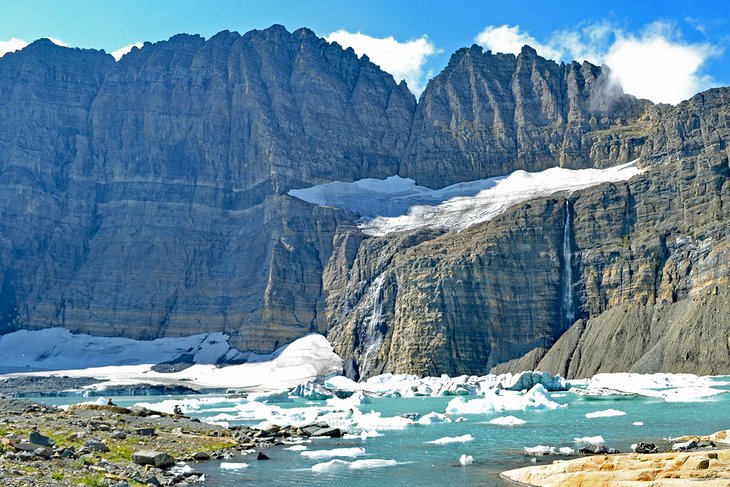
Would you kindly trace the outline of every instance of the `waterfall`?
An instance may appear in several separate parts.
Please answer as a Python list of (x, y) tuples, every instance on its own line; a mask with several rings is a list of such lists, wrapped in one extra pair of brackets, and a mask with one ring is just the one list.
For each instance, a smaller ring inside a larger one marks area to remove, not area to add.
[(384, 338), (380, 328), (383, 320), (383, 310), (382, 293), (386, 275), (383, 273), (373, 280), (371, 287), (371, 313), (362, 322), (363, 327), (360, 331), (361, 337), (361, 359), (359, 369), (360, 375), (364, 375), (367, 371), (370, 359), (378, 354)]
[(571, 240), (572, 232), (572, 219), (570, 202), (566, 198), (565, 205), (565, 220), (563, 236), (563, 259), (562, 282), (562, 298), (561, 313), (563, 320), (563, 329), (566, 329), (572, 325), (575, 320), (573, 287), (572, 256)]

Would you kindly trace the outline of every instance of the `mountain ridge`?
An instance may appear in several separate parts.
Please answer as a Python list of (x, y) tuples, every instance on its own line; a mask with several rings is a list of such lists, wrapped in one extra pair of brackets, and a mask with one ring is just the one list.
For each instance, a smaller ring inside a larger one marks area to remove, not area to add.
[[(434, 374), (483, 372), (554, 344), (565, 328), (560, 310), (566, 261), (575, 277), (577, 319), (594, 320), (615, 306), (651, 306), (661, 296), (673, 305), (711, 285), (726, 286), (726, 267), (705, 265), (705, 260), (723, 262), (728, 238), (721, 224), (727, 213), (727, 89), (710, 90), (672, 108), (610, 91), (601, 69), (586, 63), (554, 63), (525, 48), (519, 56), (485, 53), (478, 45), (458, 50), (417, 101), (409, 90), (363, 56), (317, 37), (311, 30), (276, 27), (244, 34), (222, 31), (209, 39), (183, 34), (132, 51), (119, 61), (100, 51), (63, 48), (42, 40), (0, 59), (0, 332), (61, 326), (76, 332), (147, 339), (224, 331), (238, 348), (266, 353), (309, 332), (326, 333), (346, 362), (346, 371), (357, 378), (384, 371)], [(356, 213), (308, 204), (286, 195), (289, 190), (325, 183), (401, 175), (433, 188), (525, 169), (606, 167), (637, 159), (649, 173), (627, 183), (615, 183), (520, 204), (494, 220), (455, 234), (430, 230), (379, 237), (365, 236), (355, 225)], [(574, 212), (571, 260), (563, 255), (567, 208)], [(670, 243), (693, 234), (698, 246), (711, 237), (711, 250), (703, 253)], [(382, 314), (374, 322), (372, 299), (382, 304)], [(605, 330), (618, 325), (606, 319)]]

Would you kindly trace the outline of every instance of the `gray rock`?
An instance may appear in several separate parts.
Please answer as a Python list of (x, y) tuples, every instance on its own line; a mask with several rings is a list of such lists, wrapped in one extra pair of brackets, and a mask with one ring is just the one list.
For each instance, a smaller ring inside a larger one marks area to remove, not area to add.
[(151, 465), (158, 468), (165, 468), (174, 465), (175, 461), (173, 457), (169, 454), (157, 451), (145, 450), (134, 452), (132, 456), (132, 461), (137, 464), (142, 465)]
[(107, 445), (103, 442), (99, 440), (95, 439), (88, 439), (84, 444), (84, 448), (93, 452), (108, 452), (110, 451)]
[(634, 451), (641, 454), (648, 454), (657, 453), (658, 449), (654, 443), (649, 443), (641, 442), (637, 444), (637, 445)]
[(29, 441), (34, 444), (42, 446), (46, 446), (51, 447), (55, 445), (54, 441), (48, 437), (42, 434), (37, 431), (32, 431), (29, 436)]
[(193, 454), (192, 458), (197, 461), (205, 461), (210, 460), (210, 454), (207, 452), (197, 452)]

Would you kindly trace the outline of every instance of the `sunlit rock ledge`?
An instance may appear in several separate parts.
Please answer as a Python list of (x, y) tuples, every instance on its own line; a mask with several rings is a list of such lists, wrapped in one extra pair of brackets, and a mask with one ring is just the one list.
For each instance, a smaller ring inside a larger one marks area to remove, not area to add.
[[(606, 486), (677, 486), (697, 483), (703, 486), (730, 486), (730, 449), (686, 451), (648, 454), (635, 453), (612, 455), (598, 455), (566, 460), (556, 460), (552, 464), (526, 467), (502, 472), (502, 478), (527, 486), (551, 487), (556, 486), (566, 487), (591, 485), (595, 487)], [(727, 431), (721, 431), (707, 437), (713, 439), (715, 443), (729, 445)]]

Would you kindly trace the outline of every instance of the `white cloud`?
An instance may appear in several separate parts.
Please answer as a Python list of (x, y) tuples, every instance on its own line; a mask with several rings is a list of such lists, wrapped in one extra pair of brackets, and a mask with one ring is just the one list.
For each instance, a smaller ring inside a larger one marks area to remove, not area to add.
[(27, 46), (29, 44), (25, 41), (14, 37), (9, 40), (5, 41), (0, 41), (0, 57), (4, 56), (7, 53), (16, 51), (21, 49)]
[(523, 45), (528, 45), (533, 48), (542, 56), (552, 59), (560, 59), (561, 52), (539, 42), (533, 37), (527, 33), (520, 30), (519, 25), (512, 26), (506, 25), (499, 26), (489, 26), (476, 36), (475, 42), (495, 52), (516, 54), (519, 54)]
[(142, 48), (144, 45), (140, 42), (136, 42), (138, 43), (129, 44), (116, 50), (111, 53), (111, 54), (117, 62), (125, 55), (131, 51), (133, 47)]
[(425, 64), (428, 57), (438, 52), (426, 35), (404, 42), (397, 41), (394, 37), (380, 38), (373, 37), (360, 33), (353, 33), (343, 30), (337, 30), (326, 37), (327, 42), (336, 42), (345, 48), (350, 47), (360, 56), (367, 54), (371, 61), (393, 76), (398, 81), (404, 79), (413, 93), (417, 96), (422, 92), (428, 79), (433, 73), (425, 71)]
[(70, 47), (68, 44), (56, 38), (51, 37), (47, 38), (53, 43), (59, 46), (64, 47)]
[(702, 71), (705, 62), (720, 51), (717, 47), (704, 43), (690, 43), (685, 41), (680, 33), (672, 24), (657, 22), (648, 25), (638, 34), (628, 33), (607, 22), (602, 22), (580, 26), (575, 29), (554, 32), (542, 43), (518, 26), (488, 26), (474, 38), (477, 43), (496, 52), (519, 53), (523, 44), (528, 44), (544, 57), (560, 61), (587, 60), (595, 64), (605, 64), (610, 67), (613, 80), (621, 85), (626, 93), (657, 102), (676, 104), (717, 83)]
[(717, 53), (717, 49), (707, 44), (689, 44), (672, 37), (671, 32), (661, 29), (650, 28), (639, 36), (620, 34), (604, 58), (604, 62), (611, 67), (612, 73), (621, 84), (626, 92), (641, 98), (647, 98), (657, 102), (676, 104), (713, 85), (713, 80), (707, 75), (702, 73), (701, 69), (705, 61)]

